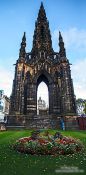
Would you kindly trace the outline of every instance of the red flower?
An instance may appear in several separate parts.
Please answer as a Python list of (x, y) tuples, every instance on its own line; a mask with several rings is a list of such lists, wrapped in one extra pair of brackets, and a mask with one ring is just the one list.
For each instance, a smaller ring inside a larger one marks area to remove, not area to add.
[(63, 137), (60, 141), (60, 143), (65, 144), (77, 143), (76, 142), (74, 139), (66, 137)]
[(47, 144), (48, 142), (49, 141), (42, 139), (40, 139), (38, 140), (40, 144)]
[(30, 137), (25, 137), (18, 140), (18, 141), (23, 143), (28, 142), (33, 139)]

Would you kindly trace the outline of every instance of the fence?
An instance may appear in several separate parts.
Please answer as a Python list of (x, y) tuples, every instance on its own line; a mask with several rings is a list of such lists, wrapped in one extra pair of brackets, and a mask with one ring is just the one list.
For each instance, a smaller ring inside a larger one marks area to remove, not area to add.
[(82, 130), (86, 130), (86, 117), (78, 117), (77, 120), (78, 118), (79, 129)]

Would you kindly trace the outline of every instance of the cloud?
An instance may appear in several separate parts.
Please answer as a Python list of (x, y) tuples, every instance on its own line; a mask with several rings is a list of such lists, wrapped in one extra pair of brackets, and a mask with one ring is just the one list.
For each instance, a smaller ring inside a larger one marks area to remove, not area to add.
[(71, 67), (71, 71), (74, 84), (74, 89), (76, 97), (77, 98), (82, 98), (86, 99), (86, 57), (85, 59), (81, 59), (81, 60), (75, 62), (73, 66)]
[[(61, 31), (65, 45), (66, 49), (69, 50), (67, 49), (72, 49), (80, 51), (85, 51), (86, 53), (86, 30), (84, 29), (82, 29), (80, 30), (75, 27), (71, 28), (70, 28), (67, 30)], [(53, 46), (56, 51), (57, 50), (58, 36), (59, 38), (58, 34), (59, 36), (59, 30), (57, 29), (55, 30), (54, 31), (52, 35), (53, 42)]]
[(9, 98), (10, 96), (12, 91), (12, 87), (13, 77), (14, 76), (12, 71), (5, 68), (6, 67), (1, 67), (0, 65), (0, 73), (1, 71), (0, 76), (0, 89), (4, 90), (5, 96), (6, 94)]
[(80, 30), (76, 28), (71, 28), (67, 31), (64, 31), (63, 34), (64, 39), (66, 47), (68, 48), (72, 46), (76, 49), (80, 49), (78, 48), (82, 49), (85, 49), (86, 51), (86, 30), (82, 29), (83, 30)]

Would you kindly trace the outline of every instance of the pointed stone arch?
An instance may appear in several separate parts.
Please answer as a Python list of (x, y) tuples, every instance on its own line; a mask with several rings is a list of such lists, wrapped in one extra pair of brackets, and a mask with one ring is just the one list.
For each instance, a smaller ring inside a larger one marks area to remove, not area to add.
[(49, 84), (49, 77), (48, 79), (46, 75), (42, 73), (43, 74), (40, 74), (39, 78), (38, 76), (37, 83), (36, 94), (37, 96), (38, 88), (41, 82), (43, 82), (47, 85), (48, 93), (49, 107), (49, 114), (50, 112), (50, 97)]

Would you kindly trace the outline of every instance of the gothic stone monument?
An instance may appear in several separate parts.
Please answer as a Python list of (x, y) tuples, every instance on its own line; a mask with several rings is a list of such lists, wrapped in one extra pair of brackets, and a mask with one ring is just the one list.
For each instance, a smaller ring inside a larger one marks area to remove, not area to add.
[[(10, 115), (9, 113), (7, 127), (11, 127), (40, 128), (59, 128), (60, 126), (60, 119), (62, 116), (65, 122), (66, 120), (67, 126), (72, 127), (73, 127), (72, 122), (73, 124), (75, 120), (73, 116), (76, 116), (76, 109), (74, 91), (73, 87), (73, 83), (71, 77), (70, 65), (69, 61), (66, 56), (66, 53), (63, 40), (61, 33), (60, 31), (59, 34), (59, 52), (54, 52), (53, 48), (52, 47), (52, 42), (51, 35), (49, 27), (49, 23), (47, 19), (45, 10), (43, 4), (42, 2), (39, 11), (37, 20), (35, 23), (35, 28), (33, 38), (33, 43), (31, 52), (27, 53), (26, 52), (25, 47), (26, 49), (26, 37), (25, 32), (22, 39), (20, 50), (19, 53), (19, 57), (15, 65), (15, 76), (13, 82), (13, 86), (11, 98)], [(43, 81), (47, 84), (49, 93), (49, 114), (43, 116), (37, 115), (37, 91), (38, 85)], [(70, 121), (66, 119), (69, 117)]]

